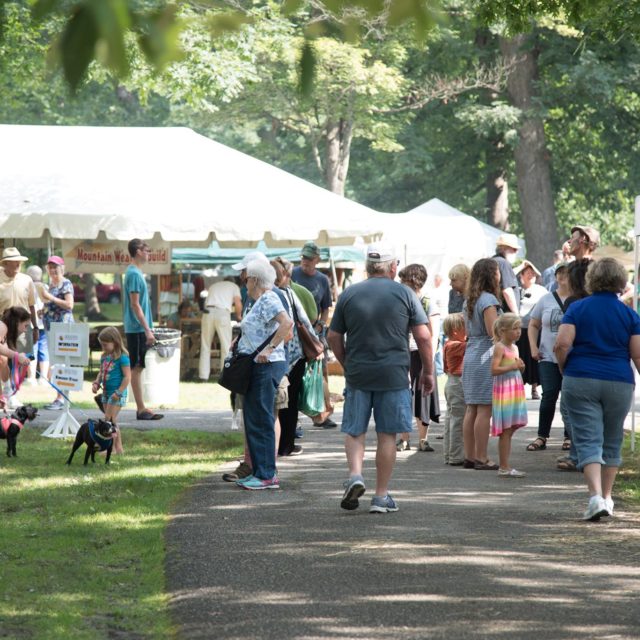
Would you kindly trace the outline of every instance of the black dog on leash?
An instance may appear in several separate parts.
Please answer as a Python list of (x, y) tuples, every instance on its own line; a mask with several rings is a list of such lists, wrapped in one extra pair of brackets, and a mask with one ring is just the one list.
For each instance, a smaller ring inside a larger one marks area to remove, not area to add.
[(7, 416), (0, 418), (0, 439), (7, 439), (7, 457), (17, 457), (16, 450), (16, 446), (17, 438), (25, 423), (34, 420), (38, 414), (36, 408), (29, 404), (17, 408), (10, 418)]
[(90, 456), (93, 463), (95, 463), (95, 452), (106, 451), (106, 459), (105, 464), (109, 464), (113, 446), (112, 434), (116, 433), (116, 428), (111, 422), (103, 419), (95, 420), (89, 419), (87, 422), (83, 423), (78, 431), (69, 457), (65, 464), (70, 465), (75, 452), (85, 443), (87, 446), (84, 462), (85, 467)]

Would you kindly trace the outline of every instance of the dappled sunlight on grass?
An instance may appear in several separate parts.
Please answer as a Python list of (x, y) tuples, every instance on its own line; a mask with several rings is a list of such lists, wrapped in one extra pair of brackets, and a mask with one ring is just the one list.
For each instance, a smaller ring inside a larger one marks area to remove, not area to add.
[(79, 515), (71, 518), (71, 522), (84, 525), (101, 525), (114, 528), (125, 527), (130, 530), (161, 526), (166, 522), (168, 515), (146, 514), (135, 512), (127, 514), (109, 512), (111, 513), (98, 513), (90, 515)]
[[(72, 442), (49, 441), (33, 431), (21, 434), (21, 457), (9, 461), (0, 468), (0, 536), (5, 540), (21, 540), (19, 545), (0, 546), (0, 614), (7, 623), (0, 631), (1, 637), (66, 638), (107, 638), (172, 637), (172, 628), (166, 609), (167, 597), (164, 591), (164, 533), (169, 517), (169, 510), (181, 493), (197, 479), (207, 476), (223, 461), (239, 455), (243, 436), (236, 434), (188, 433), (165, 430), (161, 433), (130, 431), (125, 438), (126, 455), (112, 457), (112, 465), (104, 465), (104, 456), (96, 456), (96, 464), (82, 465), (84, 448), (77, 452), (71, 467), (64, 467)], [(12, 596), (17, 593), (22, 594), (18, 603)]]

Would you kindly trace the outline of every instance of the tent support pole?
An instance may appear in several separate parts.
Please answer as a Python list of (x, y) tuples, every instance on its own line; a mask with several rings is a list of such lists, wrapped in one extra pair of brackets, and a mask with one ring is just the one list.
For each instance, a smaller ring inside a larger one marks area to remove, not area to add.
[(338, 294), (338, 282), (336, 269), (331, 247), (329, 247), (330, 266), (336, 293), (336, 297)]
[[(634, 289), (633, 294), (633, 309), (638, 310), (638, 269), (639, 255), (638, 236), (634, 234), (635, 240), (634, 273), (632, 281)], [(634, 390), (634, 395), (632, 405), (632, 419), (631, 421), (632, 425), (630, 445), (631, 451), (635, 452), (635, 435), (636, 431), (635, 408), (636, 403), (635, 392), (635, 387)], [(637, 378), (637, 373), (635, 370), (634, 374)]]

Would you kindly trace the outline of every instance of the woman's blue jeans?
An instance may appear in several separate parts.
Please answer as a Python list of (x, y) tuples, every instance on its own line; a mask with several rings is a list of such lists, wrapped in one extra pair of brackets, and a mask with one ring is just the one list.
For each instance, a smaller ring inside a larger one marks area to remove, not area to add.
[(563, 381), (562, 392), (572, 425), (572, 440), (576, 447), (579, 470), (591, 463), (617, 467), (621, 464), (621, 450), (624, 432), (624, 421), (631, 407), (634, 385), (622, 382), (565, 376)]
[(247, 393), (243, 398), (243, 414), (246, 437), (252, 464), (253, 475), (262, 480), (271, 480), (276, 474), (275, 430), (275, 403), (276, 391), (280, 382), (286, 371), (287, 365), (283, 360), (279, 362), (254, 363), (250, 384)]
[[(557, 364), (550, 362), (541, 361), (538, 365), (539, 378), (543, 389), (539, 412), (539, 416), (538, 437), (546, 439), (549, 437), (551, 428), (555, 413), (557, 401), (562, 387), (562, 382), (563, 378)], [(563, 403), (561, 403), (560, 409), (564, 425), (564, 438), (570, 438), (570, 421), (568, 413), (565, 408)]]

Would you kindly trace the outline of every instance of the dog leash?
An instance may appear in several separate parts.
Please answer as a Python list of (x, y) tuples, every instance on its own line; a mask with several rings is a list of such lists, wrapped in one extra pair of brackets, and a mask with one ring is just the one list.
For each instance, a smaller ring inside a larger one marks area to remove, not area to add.
[[(7, 397), (4, 393), (0, 393), (0, 402), (2, 402), (5, 415), (9, 416), (10, 415), (6, 407), (8, 400), (16, 394), (20, 388), (27, 374), (29, 368), (29, 364), (20, 364), (19, 359), (19, 354), (16, 352), (12, 358), (8, 361), (9, 375), (8, 383), (11, 391)], [(29, 359), (33, 360), (34, 358), (32, 354), (26, 354)]]
[[(70, 405), (75, 406), (75, 404), (60, 388), (45, 377), (37, 370), (36, 373), (36, 377), (39, 377), (44, 380), (55, 390), (64, 398), (68, 401)], [(91, 419), (89, 415), (83, 410), (79, 407), (75, 407), (76, 412), (77, 411), (89, 419)]]

